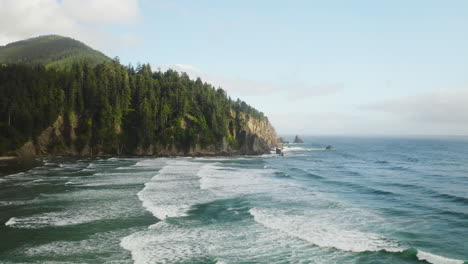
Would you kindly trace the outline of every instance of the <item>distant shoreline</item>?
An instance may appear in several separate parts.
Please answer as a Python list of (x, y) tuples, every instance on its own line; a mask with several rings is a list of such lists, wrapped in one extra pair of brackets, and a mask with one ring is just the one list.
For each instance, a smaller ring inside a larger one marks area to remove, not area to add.
[(0, 156), (0, 161), (9, 161), (14, 160), (20, 158), (16, 156)]

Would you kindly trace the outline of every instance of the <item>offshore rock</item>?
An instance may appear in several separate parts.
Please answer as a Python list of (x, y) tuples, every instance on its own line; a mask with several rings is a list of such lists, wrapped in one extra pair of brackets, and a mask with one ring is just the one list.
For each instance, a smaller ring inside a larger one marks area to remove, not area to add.
[(294, 143), (304, 143), (304, 141), (297, 135), (296, 134), (294, 141)]

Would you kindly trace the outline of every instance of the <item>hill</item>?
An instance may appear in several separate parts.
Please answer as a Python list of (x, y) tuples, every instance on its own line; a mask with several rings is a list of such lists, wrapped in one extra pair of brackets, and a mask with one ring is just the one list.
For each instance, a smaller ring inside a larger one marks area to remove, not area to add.
[[(58, 63), (64, 60), (52, 60), (62, 56), (51, 52), (57, 46), (61, 46), (60, 54), (74, 54), (77, 45), (83, 49), (82, 44), (62, 37), (57, 37), (71, 44), (70, 49), (65, 49), (53, 39), (44, 42), (52, 44), (53, 48), (38, 40), (14, 43), (18, 49), (46, 51), (35, 55), (36, 62), (29, 61), (29, 57), (21, 57), (17, 54), (29, 54), (24, 52), (17, 52), (16, 62), (28, 62), (24, 64), (0, 64), (0, 155), (61, 155), (84, 156), (109, 155), (220, 155), (269, 153), (271, 147), (276, 144), (276, 133), (264, 114), (239, 99), (233, 100), (220, 88), (216, 88), (200, 79), (192, 80), (187, 74), (169, 70), (165, 72), (153, 71), (148, 64), (140, 65), (136, 68), (121, 65), (119, 61), (106, 59), (101, 63), (94, 64), (88, 60), (72, 60), (73, 56), (65, 58), (71, 67), (45, 67), (38, 62)], [(11, 52), (13, 46), (7, 45)]]
[(71, 38), (55, 35), (47, 35), (24, 40), (7, 44), (6, 46), (0, 46), (0, 64), (12, 64), (45, 65), (46, 67), (55, 66), (59, 67), (72, 65), (75, 62), (81, 60), (88, 60), (94, 65), (110, 60), (109, 58), (99, 51), (95, 50), (81, 42)]

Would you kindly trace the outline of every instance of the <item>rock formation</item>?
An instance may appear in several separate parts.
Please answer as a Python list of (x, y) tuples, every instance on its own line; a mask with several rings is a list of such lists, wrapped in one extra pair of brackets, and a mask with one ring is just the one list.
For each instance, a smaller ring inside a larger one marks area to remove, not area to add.
[[(188, 150), (179, 148), (175, 145), (163, 145), (153, 144), (146, 147), (141, 146), (130, 152), (122, 151), (125, 146), (116, 146), (112, 152), (107, 152), (100, 146), (93, 145), (89, 142), (84, 142), (84, 147), (78, 145), (83, 144), (79, 139), (79, 116), (73, 114), (70, 122), (66, 122), (63, 116), (59, 116), (55, 122), (49, 127), (44, 130), (39, 136), (27, 142), (16, 151), (17, 155), (21, 157), (41, 155), (82, 156), (119, 155), (156, 156), (203, 156), (226, 155), (257, 155), (270, 153), (270, 150), (277, 146), (277, 136), (275, 130), (267, 119), (260, 120), (253, 118), (246, 114), (242, 113), (237, 118), (241, 123), (240, 127), (235, 131), (231, 131), (230, 139), (235, 139), (236, 145), (228, 144), (229, 139), (226, 137), (221, 141), (216, 144), (205, 146), (196, 145)], [(233, 116), (229, 117), (233, 119), (237, 117)]]
[(304, 143), (304, 141), (297, 135), (296, 134), (294, 141), (294, 143)]

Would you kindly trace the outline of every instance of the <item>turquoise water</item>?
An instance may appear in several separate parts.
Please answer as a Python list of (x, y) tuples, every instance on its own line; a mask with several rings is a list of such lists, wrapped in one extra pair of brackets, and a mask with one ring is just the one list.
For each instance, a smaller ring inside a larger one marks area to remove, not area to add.
[[(468, 258), (468, 138), (357, 138), (305, 137), (306, 144), (292, 144), (287, 147), (285, 156), (267, 155), (256, 157), (186, 158), (123, 158), (89, 159), (44, 158), (44, 165), (22, 173), (0, 177), (0, 263), (435, 263), (464, 263)], [(334, 145), (334, 150), (324, 150), (325, 145)]]

